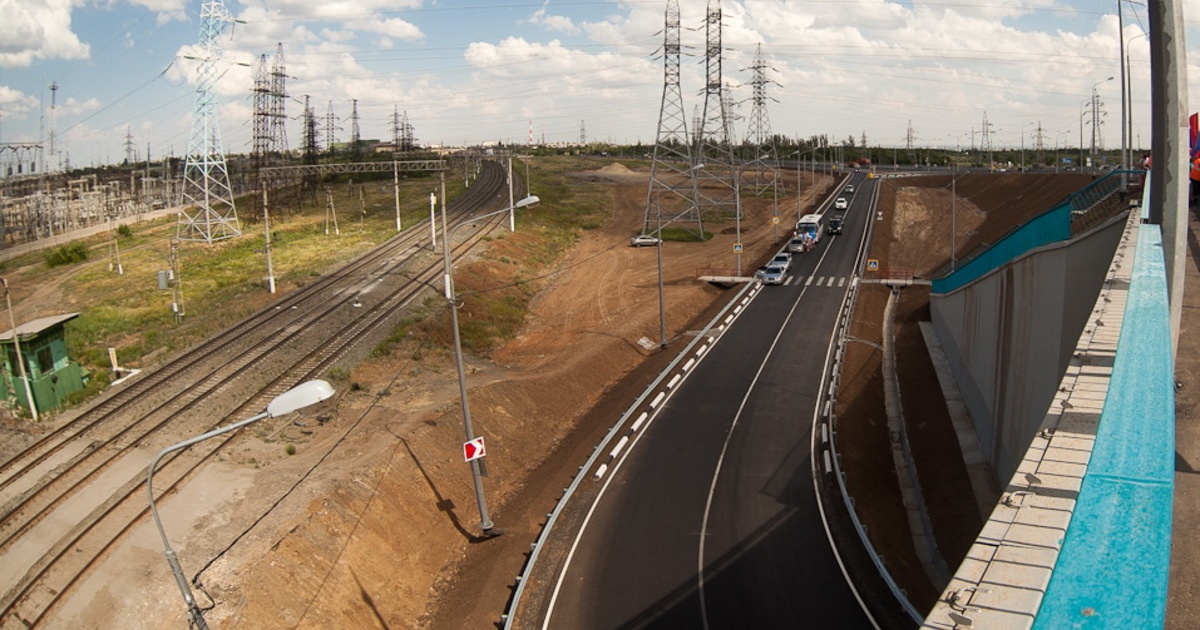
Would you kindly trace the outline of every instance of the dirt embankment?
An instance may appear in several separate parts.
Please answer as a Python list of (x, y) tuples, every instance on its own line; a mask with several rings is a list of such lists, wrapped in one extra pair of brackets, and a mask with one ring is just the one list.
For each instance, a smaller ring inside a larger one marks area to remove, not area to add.
[[(952, 183), (949, 175), (883, 181), (878, 204), (884, 218), (877, 223), (869, 253), (885, 269), (910, 271), (917, 277), (937, 277), (949, 269), (951, 244), (955, 243), (958, 260), (996, 241), (1014, 227), (1047, 210), (1092, 180), (1084, 175), (1013, 175), (961, 175)], [(862, 285), (850, 334), (859, 342), (848, 345), (838, 404), (838, 431), (848, 486), (875, 547), (883, 553), (889, 570), (919, 610), (929, 609), (939, 593), (940, 585), (931, 585), (916, 555), (892, 460), (881, 372), (882, 317), (890, 289), (883, 285)], [(929, 319), (929, 287), (912, 286), (901, 289), (896, 315), (895, 341), (903, 411), (908, 435), (938, 548), (951, 572), (958, 567), (983, 524), (971, 498), (972, 492), (950, 418), (918, 324)]]
[[(613, 220), (584, 234), (555, 274), (545, 282), (520, 333), (485, 359), (469, 358), (470, 404), (475, 431), (487, 438), (489, 476), (483, 482), (491, 517), (507, 534), (490, 540), (477, 539), (479, 515), (468, 469), (462, 460), (463, 430), (452, 358), (445, 350), (406, 340), (389, 356), (355, 368), (351, 379), (362, 386), (342, 399), (335, 422), (348, 428), (338, 444), (311, 444), (310, 449), (330, 452), (311, 477), (200, 577), (221, 604), (207, 615), (220, 627), (489, 627), (503, 613), (514, 578), (548, 511), (603, 430), (617, 417), (631, 396), (603, 396), (632, 371), (658, 356), (638, 340), (659, 340), (657, 261), (653, 248), (629, 248), (628, 238), (641, 227), (645, 213), (646, 175), (616, 164), (578, 176), (612, 184)], [(721, 296), (722, 290), (695, 280), (695, 269), (714, 265), (733, 266), (734, 225), (705, 225), (716, 235), (704, 244), (666, 242), (663, 252), (667, 331), (672, 339), (685, 334), (695, 317)], [(752, 269), (776, 247), (769, 199), (745, 201), (741, 237), (745, 250), (743, 268)], [(461, 269), (457, 277), (500, 278), (504, 259), (520, 243), (518, 234), (493, 242), (494, 252)], [(795, 208), (795, 196), (779, 202)]]
[[(629, 248), (628, 239), (643, 223), (647, 175), (613, 167), (579, 175), (612, 183), (613, 220), (584, 233), (558, 272), (544, 280), (522, 332), (484, 359), (468, 358), (470, 404), (476, 432), (487, 438), (489, 474), (483, 483), (492, 517), (506, 535), (480, 541), (476, 497), (461, 451), (463, 430), (453, 358), (444, 345), (415, 337), (400, 341), (388, 356), (373, 359), (354, 369), (342, 398), (321, 432), (294, 426), (300, 448), (295, 456), (260, 460), (230, 459), (213, 478), (238, 484), (235, 497), (216, 506), (218, 516), (193, 522), (192, 529), (171, 524), (189, 578), (198, 573), (201, 605), (218, 602), (206, 615), (214, 627), (265, 628), (294, 627), (484, 628), (494, 623), (505, 608), (515, 576), (548, 511), (598, 438), (637, 390), (637, 370), (662, 358), (637, 342), (658, 337), (658, 290), (654, 248)], [(843, 388), (858, 390), (842, 411), (844, 452), (863, 469), (850, 478), (875, 533), (895, 537), (895, 561), (903, 565), (904, 538), (892, 509), (894, 474), (872, 457), (882, 427), (873, 396), (881, 396), (873, 348), (866, 344), (850, 344), (859, 360), (848, 366)], [(159, 550), (131, 543), (133, 562), (85, 590), (90, 598), (70, 608), (68, 618), (81, 627), (177, 627), (183, 618)], [(885, 217), (871, 252), (885, 264), (929, 271), (946, 261), (948, 244), (938, 241), (940, 203), (950, 199), (948, 190), (918, 179), (883, 186)], [(716, 236), (704, 244), (666, 243), (663, 252), (667, 327), (671, 338), (686, 334), (695, 317), (722, 295), (720, 290), (694, 280), (696, 268), (733, 265), (734, 225), (706, 225)], [(1005, 218), (987, 199), (1025, 189), (1025, 182), (999, 189), (959, 179), (961, 252)], [(747, 200), (741, 234), (747, 270), (770, 253), (776, 241), (768, 199)], [(911, 338), (926, 306), (919, 292), (911, 291), (902, 299), (899, 347), (902, 370), (919, 363), (922, 350)], [(864, 340), (877, 338), (882, 301), (864, 290), (854, 334)], [(456, 277), (503, 278), (504, 254), (485, 256), (461, 268)], [(918, 422), (911, 432), (946, 433), (933, 401), (929, 410), (905, 408)], [(931, 440), (928, 448), (914, 445), (922, 470), (928, 460), (951, 462), (944, 447)], [(928, 369), (920, 368), (903, 385), (907, 391), (928, 387)], [(951, 532), (943, 549), (949, 563), (964, 538)], [(957, 515), (933, 515), (940, 543), (947, 523)], [(518, 235), (493, 242), (497, 252), (520, 243)], [(921, 602), (936, 594), (930, 586), (910, 588)], [(797, 207), (793, 197), (780, 199), (781, 207)], [(962, 197), (977, 184), (978, 194)]]

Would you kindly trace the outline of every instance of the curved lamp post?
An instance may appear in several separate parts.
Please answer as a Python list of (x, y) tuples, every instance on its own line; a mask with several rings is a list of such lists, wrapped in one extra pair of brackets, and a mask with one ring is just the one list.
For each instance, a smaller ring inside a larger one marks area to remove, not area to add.
[(246, 419), (224, 427), (216, 429), (165, 448), (155, 455), (147, 471), (147, 492), (151, 514), (163, 543), (166, 558), (186, 604), (190, 622), (201, 630), (207, 630), (207, 625), (191, 591), (176, 555), (172, 548), (156, 509), (152, 483), (153, 475), (159, 462), (165, 455), (219, 435), (230, 432), (262, 419), (285, 415), (332, 397), (334, 392), (330, 384), (323, 380), (312, 380), (296, 386), (273, 399), (268, 405), (265, 411)]
[[(540, 200), (536, 195), (529, 195), (506, 208), (474, 217), (469, 221), (457, 224), (452, 228), (448, 228), (444, 203), (442, 207), (442, 225), (445, 298), (449, 301), (451, 315), (456, 366), (467, 443), (475, 439), (470, 413), (457, 312), (457, 299), (453, 281), (450, 251), (450, 239), (454, 230), (476, 221), (537, 204)], [(480, 458), (469, 461), (480, 517), (480, 528), (485, 536), (497, 535), (492, 531), (494, 525), (488, 513), (482, 482), (483, 471)]]

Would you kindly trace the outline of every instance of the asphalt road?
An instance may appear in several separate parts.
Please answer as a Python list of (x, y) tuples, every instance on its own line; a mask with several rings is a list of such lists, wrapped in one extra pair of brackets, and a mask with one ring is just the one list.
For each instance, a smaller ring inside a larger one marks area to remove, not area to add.
[(544, 627), (590, 629), (627, 628), (875, 628), (829, 542), (814, 485), (814, 452), (818, 476), (825, 474), (820, 441), (814, 435), (831, 337), (867, 224), (875, 181), (854, 177), (855, 189), (843, 235), (824, 238), (812, 252), (797, 254), (784, 286), (764, 286), (665, 402), (614, 466), (576, 541), (575, 550), (562, 575)]

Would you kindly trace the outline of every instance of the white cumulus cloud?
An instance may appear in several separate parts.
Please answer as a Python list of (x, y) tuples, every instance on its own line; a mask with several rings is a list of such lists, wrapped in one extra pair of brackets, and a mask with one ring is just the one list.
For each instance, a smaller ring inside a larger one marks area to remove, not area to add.
[(89, 46), (81, 42), (71, 27), (71, 10), (82, 4), (82, 0), (0, 0), (0, 22), (3, 26), (3, 34), (0, 38), (0, 67), (27, 67), (37, 60), (50, 59), (87, 59), (90, 51)]

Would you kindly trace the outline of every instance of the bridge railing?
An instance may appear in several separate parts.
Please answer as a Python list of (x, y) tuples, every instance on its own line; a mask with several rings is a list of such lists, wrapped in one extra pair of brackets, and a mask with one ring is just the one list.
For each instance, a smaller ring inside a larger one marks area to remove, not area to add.
[(1060, 628), (1120, 629), (1163, 627), (1170, 563), (1174, 462), (1174, 383), (1171, 335), (1161, 228), (1130, 217), (1091, 316), (1038, 432), (981, 533), (922, 627), (928, 630), (973, 627), (1045, 630)]

